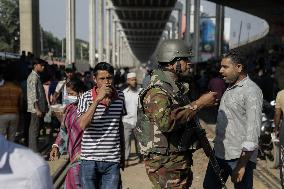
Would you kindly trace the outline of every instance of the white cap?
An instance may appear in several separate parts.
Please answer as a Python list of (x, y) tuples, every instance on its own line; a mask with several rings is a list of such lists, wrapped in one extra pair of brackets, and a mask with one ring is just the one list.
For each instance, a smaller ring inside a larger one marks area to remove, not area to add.
[(132, 73), (128, 73), (127, 75), (127, 79), (135, 77), (136, 79), (136, 73), (130, 72)]

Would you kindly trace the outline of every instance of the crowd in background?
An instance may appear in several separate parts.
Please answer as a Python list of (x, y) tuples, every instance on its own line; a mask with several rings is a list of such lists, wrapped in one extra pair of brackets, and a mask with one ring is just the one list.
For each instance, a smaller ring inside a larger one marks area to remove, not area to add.
[[(276, 70), (284, 58), (284, 49), (278, 45), (268, 49), (264, 46), (256, 50), (251, 54), (246, 55), (245, 59), (248, 64), (248, 73), (251, 79), (257, 83), (262, 90), (265, 100), (269, 102), (275, 99), (277, 93), (281, 88), (278, 83)], [(27, 78), (32, 69), (32, 61), (34, 58), (30, 52), (26, 55), (23, 51), (21, 58), (17, 60), (0, 60), (0, 85), (6, 80), (12, 81), (21, 88), (22, 100), (19, 108), (21, 113), (19, 125), (17, 129), (17, 137), (12, 137), (12, 139), (27, 145), (28, 128), (30, 116), (27, 112)], [(71, 72), (78, 78), (82, 80), (88, 89), (91, 89), (94, 85), (92, 69), (88, 70), (83, 73), (76, 70), (75, 64), (73, 64), (67, 68), (55, 64), (49, 65), (45, 60), (41, 60), (45, 65), (44, 71), (39, 75), (44, 87), (48, 104), (61, 103), (63, 98), (61, 92), (54, 103), (53, 98), (56, 91), (56, 86)], [(197, 64), (193, 70), (194, 74), (190, 79), (192, 84), (189, 86), (191, 92), (190, 94), (192, 99), (195, 99), (202, 94), (208, 91), (217, 91), (220, 98), (226, 87), (225, 84), (220, 77), (218, 72), (219, 68), (220, 60), (213, 59)], [(122, 90), (127, 87), (126, 80), (127, 73), (129, 73), (129, 68), (115, 69), (114, 82), (115, 87)], [(60, 123), (54, 117), (50, 116), (50, 111), (44, 120), (49, 124), (43, 124), (46, 125), (51, 124), (53, 128), (59, 128)], [(147, 65), (145, 69), (146, 71), (145, 80), (147, 80), (147, 75), (149, 76), (154, 67)], [(22, 137), (22, 141), (18, 140)]]
[[(32, 119), (31, 115), (28, 111), (28, 101), (29, 95), (27, 80), (34, 67), (35, 61), (44, 67), (43, 72), (39, 73), (41, 82), (43, 86), (49, 110), (45, 115), (43, 120), (40, 124), (40, 137), (46, 134), (46, 130), (50, 129), (50, 137), (54, 133), (59, 132), (61, 121), (50, 110), (50, 106), (56, 104), (69, 104), (65, 86), (72, 78), (76, 78), (82, 82), (88, 91), (95, 86), (95, 82), (93, 78), (93, 71), (91, 68), (83, 73), (76, 70), (75, 64), (69, 65), (65, 67), (54, 64), (50, 66), (45, 60), (37, 59), (29, 52), (26, 56), (23, 51), (21, 58), (17, 60), (0, 60), (0, 96), (9, 93), (13, 97), (15, 104), (5, 104), (5, 97), (0, 97), (0, 121), (4, 119), (2, 115), (6, 115), (5, 119), (15, 120), (10, 122), (10, 126), (0, 128), (1, 134), (6, 135), (8, 140), (28, 146), (29, 140), (29, 126)], [(259, 86), (262, 91), (264, 99), (269, 102), (275, 100), (277, 92), (282, 89), (278, 78), (277, 68), (282, 65), (284, 58), (284, 49), (279, 46), (275, 46), (270, 49), (262, 47), (247, 55), (245, 59), (247, 61), (249, 77)], [(187, 78), (191, 81), (190, 90), (190, 99), (196, 99), (208, 91), (213, 91), (218, 93), (217, 98), (221, 99), (222, 95), (226, 89), (227, 85), (220, 76), (219, 72), (220, 60), (211, 60), (194, 65), (192, 77)], [(113, 79), (115, 88), (122, 91), (128, 87), (127, 76), (131, 69), (127, 68), (115, 70)], [(153, 71), (153, 67), (149, 65), (141, 69), (147, 70), (143, 83), (138, 83), (141, 87), (146, 86), (147, 80)], [(7, 107), (12, 106), (7, 114), (7, 109), (3, 109), (3, 103)], [(1, 90), (10, 90), (5, 93), (1, 93)]]

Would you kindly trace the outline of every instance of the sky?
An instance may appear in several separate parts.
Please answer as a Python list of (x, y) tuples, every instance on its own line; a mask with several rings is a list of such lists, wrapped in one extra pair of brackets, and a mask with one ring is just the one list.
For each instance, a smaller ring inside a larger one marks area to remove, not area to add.
[[(66, 4), (66, 0), (40, 0), (40, 23), (44, 30), (52, 32), (55, 36), (61, 39), (65, 37), (65, 28), (66, 10), (65, 6)], [(231, 43), (237, 43), (240, 29), (240, 24), (242, 21), (241, 41), (246, 41), (248, 38), (248, 36), (251, 37), (263, 32), (268, 27), (267, 23), (263, 20), (259, 18), (230, 8), (225, 8), (225, 17), (231, 17), (230, 37)], [(76, 0), (76, 38), (82, 39), (88, 41), (88, 6), (89, 0)], [(215, 15), (215, 4), (204, 0), (202, 0), (201, 5), (203, 6), (203, 10), (211, 16)], [(248, 30), (248, 23), (250, 23), (250, 30)], [(186, 0), (181, 0), (179, 1), (183, 2)]]

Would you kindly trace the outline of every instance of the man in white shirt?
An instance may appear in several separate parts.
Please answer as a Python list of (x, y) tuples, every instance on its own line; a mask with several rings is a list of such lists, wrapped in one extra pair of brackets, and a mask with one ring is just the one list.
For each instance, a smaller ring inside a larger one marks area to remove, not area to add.
[[(128, 166), (128, 161), (130, 153), (131, 145), (131, 135), (134, 131), (135, 126), (136, 128), (137, 117), (138, 97), (139, 93), (142, 89), (137, 87), (137, 80), (136, 73), (128, 73), (127, 76), (127, 84), (129, 86), (125, 89), (123, 91), (125, 98), (125, 105), (126, 107), (127, 115), (123, 116), (123, 119), (122, 119), (124, 127), (125, 147), (125, 156), (126, 164), (124, 165)], [(136, 142), (135, 140), (136, 151), (137, 153), (137, 147)]]
[(29, 149), (20, 145), (11, 142), (6, 140), (3, 135), (0, 134), (0, 178), (1, 188), (12, 189), (31, 189), (35, 188), (40, 189), (52, 189), (53, 187), (52, 180), (50, 176), (49, 166), (41, 157), (33, 152)]
[(62, 95), (62, 105), (66, 105), (69, 104), (67, 91), (66, 88), (66, 82), (67, 84), (70, 80), (70, 79), (74, 77), (75, 71), (73, 67), (69, 66), (70, 67), (66, 67), (65, 70), (66, 79), (59, 81), (56, 87), (54, 95), (52, 100), (52, 104), (56, 104), (60, 95), (60, 92)]

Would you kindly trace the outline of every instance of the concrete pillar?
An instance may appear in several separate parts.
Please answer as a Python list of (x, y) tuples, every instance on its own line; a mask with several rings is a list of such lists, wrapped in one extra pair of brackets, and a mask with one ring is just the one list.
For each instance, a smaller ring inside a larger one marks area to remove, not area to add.
[(105, 29), (106, 33), (106, 46), (105, 44), (106, 52), (106, 62), (110, 63), (110, 21), (111, 11), (109, 3), (111, 3), (107, 0), (106, 3), (106, 22), (105, 20), (106, 26), (105, 24), (106, 30)]
[(180, 39), (182, 38), (182, 9), (179, 9), (178, 12), (178, 34), (177, 38)]
[(178, 12), (178, 16), (177, 25), (178, 25), (176, 38), (179, 39), (181, 39), (182, 35), (182, 27), (181, 29), (182, 25), (181, 27), (182, 23), (182, 16), (183, 4), (180, 2), (178, 0), (175, 6), (175, 8)]
[(117, 30), (116, 35), (116, 65), (118, 69), (119, 65), (119, 59), (120, 53), (119, 55), (120, 48), (120, 44), (119, 46), (120, 42), (120, 31), (119, 33), (118, 29), (119, 31), (118, 22), (116, 22), (116, 32)]
[(176, 39), (176, 22), (172, 22), (172, 26), (171, 37), (172, 39)]
[(20, 20), (20, 49), (21, 51), (25, 50), (27, 52), (31, 52), (36, 56), (34, 57), (39, 57), (40, 55), (40, 35), (39, 14), (39, 0), (23, 0), (19, 1), (19, 6), (20, 14), (19, 12)]
[(66, 12), (67, 16), (66, 33), (66, 64), (70, 64), (74, 62), (75, 62), (75, 38), (76, 34), (75, 27), (76, 20), (75, 19), (75, 9), (76, 11), (75, 4), (75, 0), (67, 0)]
[(165, 28), (167, 32), (167, 39), (170, 39), (171, 35), (171, 29), (169, 25), (167, 24)]
[(96, 1), (94, 0), (89, 0), (89, 63), (91, 68), (94, 68), (96, 64), (95, 49), (96, 51), (96, 29), (95, 31), (96, 25)]
[(123, 38), (122, 37), (121, 49), (122, 47), (121, 56), (121, 64), (120, 65), (121, 67), (125, 67), (127, 64), (125, 61), (126, 57), (124, 56), (126, 56), (125, 51), (125, 43)]
[(194, 0), (194, 39), (193, 43), (194, 55), (194, 60), (195, 62), (199, 62), (200, 61), (199, 42), (200, 44), (200, 0)]
[(224, 38), (223, 40), (224, 32), (224, 6), (216, 4), (216, 19), (215, 36), (215, 41), (214, 50), (215, 56), (216, 58), (220, 57), (223, 53), (223, 46)]
[(103, 22), (104, 18), (104, 0), (98, 0), (98, 61), (100, 62), (105, 61), (103, 49), (104, 33), (104, 20)]
[(122, 36), (120, 33), (119, 37), (119, 41), (118, 52), (118, 68), (121, 68), (122, 60)]
[(172, 28), (171, 35), (171, 39), (175, 39), (176, 37), (175, 33), (176, 29), (176, 18), (174, 16), (170, 16), (169, 21), (171, 24)]
[(185, 40), (188, 45), (192, 46), (192, 42), (190, 38), (190, 21), (191, 17), (190, 19), (191, 13), (191, 0), (187, 0), (186, 3), (186, 11), (185, 9), (186, 15), (186, 28), (184, 36)]
[[(116, 47), (116, 43), (117, 45), (116, 40), (116, 35), (117, 29), (116, 31), (117, 25), (115, 19), (114, 21), (114, 16), (111, 18), (113, 18), (112, 21), (112, 64), (115, 68), (116, 64), (116, 51), (117, 53)], [(113, 11), (112, 9), (112, 13), (114, 13)]]

